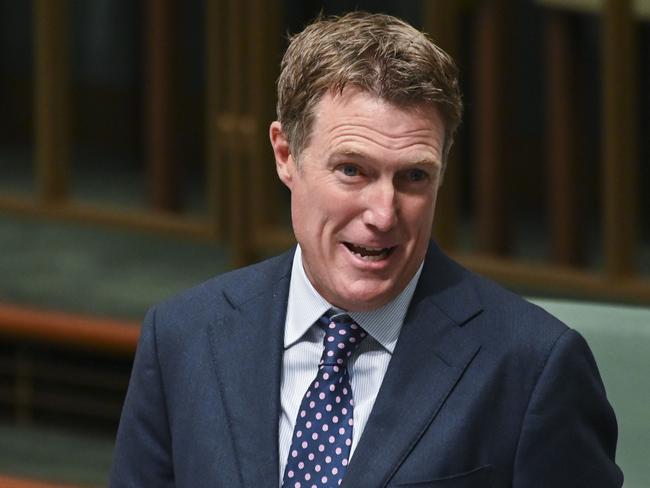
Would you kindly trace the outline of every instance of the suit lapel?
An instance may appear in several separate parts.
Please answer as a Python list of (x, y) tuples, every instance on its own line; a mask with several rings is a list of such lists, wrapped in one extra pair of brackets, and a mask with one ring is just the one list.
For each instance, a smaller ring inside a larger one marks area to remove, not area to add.
[(440, 410), (449, 395), (480, 348), (480, 344), (461, 326), (481, 311), (480, 305), (466, 274), (441, 255), (432, 246), (392, 358), (368, 422), (347, 471), (343, 486), (385, 486)]
[[(278, 418), (280, 406), (280, 385), (284, 329), (291, 260), (287, 258), (288, 263), (282, 278), (248, 283), (247, 293), (227, 292), (227, 298), (233, 306), (233, 310), (222, 317), (211, 332), (211, 343), (220, 389), (225, 403), (229, 426), (233, 435), (235, 452), (243, 486), (266, 486), (279, 479), (278, 468)], [(257, 295), (250, 291), (262, 289)]]

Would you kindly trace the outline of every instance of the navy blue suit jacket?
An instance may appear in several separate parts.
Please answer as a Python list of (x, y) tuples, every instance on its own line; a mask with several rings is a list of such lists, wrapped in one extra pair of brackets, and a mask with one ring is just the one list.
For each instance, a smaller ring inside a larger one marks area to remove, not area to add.
[[(395, 350), (370, 417), (344, 478), (344, 488), (410, 487), (620, 488), (623, 476), (614, 461), (617, 427), (591, 352), (581, 336), (539, 308), (453, 263), (432, 244)], [(278, 423), (284, 324), (293, 251), (268, 261), (223, 275), (153, 308), (146, 316), (117, 437), (110, 486), (155, 488), (176, 487), (278, 487)]]

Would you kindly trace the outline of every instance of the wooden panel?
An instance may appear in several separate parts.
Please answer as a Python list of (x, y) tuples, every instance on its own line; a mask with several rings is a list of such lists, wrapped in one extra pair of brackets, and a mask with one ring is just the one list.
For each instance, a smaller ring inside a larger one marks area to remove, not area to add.
[(606, 0), (603, 22), (603, 122), (603, 189), (605, 252), (605, 270), (608, 276), (614, 278), (634, 273), (636, 252), (637, 204), (637, 119), (636, 107), (638, 99), (637, 93), (636, 48), (636, 28), (629, 0)]
[(68, 2), (64, 0), (53, 2), (49, 0), (36, 0), (34, 4), (35, 62), (35, 126), (37, 185), (39, 198), (47, 202), (63, 200), (67, 197), (70, 161), (69, 78), (68, 47)]
[(508, 9), (506, 0), (496, 0), (480, 4), (476, 17), (474, 54), (475, 76), (474, 92), (475, 92), (473, 136), (476, 159), (474, 184), (477, 246), (481, 252), (503, 254), (507, 251), (508, 237), (508, 223), (506, 201), (507, 168), (505, 163), (504, 136), (506, 130), (504, 112), (506, 104), (506, 83), (505, 68), (506, 44), (505, 39), (506, 27), (505, 16)]
[[(439, 190), (433, 234), (439, 245), (448, 251), (455, 247), (459, 222), (460, 188), (460, 171), (458, 154), (461, 149), (456, 145), (452, 151), (447, 162), (447, 166), (444, 176), (444, 184)], [(433, 41), (455, 59), (459, 60), (459, 5), (457, 1), (451, 0), (443, 0), (432, 2), (424, 2), (424, 31), (429, 33)]]
[(173, 100), (174, 76), (174, 56), (175, 32), (173, 27), (175, 23), (173, 0), (147, 0), (145, 4), (146, 33), (145, 46), (146, 85), (144, 90), (146, 107), (145, 130), (148, 187), (152, 206), (157, 209), (176, 210), (180, 207), (180, 187), (178, 166), (176, 158), (176, 146), (174, 123), (175, 117)]
[(576, 96), (574, 78), (572, 67), (576, 61), (570, 38), (570, 24), (568, 15), (555, 12), (547, 14), (545, 25), (546, 77), (547, 109), (546, 126), (548, 181), (546, 196), (550, 227), (550, 248), (552, 261), (563, 264), (578, 264), (580, 251), (579, 246), (579, 183), (577, 179), (577, 157), (576, 144), (578, 133), (575, 102)]
[(40, 340), (67, 345), (89, 347), (94, 349), (111, 351), (130, 354), (134, 352), (139, 338), (140, 328), (137, 322), (111, 320), (103, 318), (50, 311), (37, 310), (0, 303), (0, 333), (16, 337)]
[[(602, 12), (605, 2), (602, 0), (536, 0), (538, 3), (549, 7), (574, 10), (586, 13), (597, 14)], [(635, 15), (645, 19), (650, 19), (650, 0), (636, 0), (631, 2)]]

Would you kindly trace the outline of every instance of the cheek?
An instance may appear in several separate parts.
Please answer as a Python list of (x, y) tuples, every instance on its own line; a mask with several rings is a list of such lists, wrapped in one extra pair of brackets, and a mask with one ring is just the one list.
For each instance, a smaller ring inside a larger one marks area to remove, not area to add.
[(430, 231), (432, 226), (435, 209), (435, 193), (431, 196), (411, 200), (402, 207), (403, 211), (402, 216), (407, 222), (412, 232), (420, 233), (424, 231)]

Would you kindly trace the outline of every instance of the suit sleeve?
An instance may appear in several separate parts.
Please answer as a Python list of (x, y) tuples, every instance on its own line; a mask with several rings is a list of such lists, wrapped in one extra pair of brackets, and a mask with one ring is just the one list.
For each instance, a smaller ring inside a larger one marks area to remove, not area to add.
[(123, 408), (117, 435), (109, 484), (110, 488), (165, 488), (174, 486), (174, 477), (172, 465), (171, 440), (164, 392), (156, 345), (155, 310), (151, 309), (144, 320), (127, 394)]
[(523, 423), (514, 463), (513, 488), (553, 487), (558, 488), (620, 488), (623, 482), (623, 474), (615, 462), (615, 453), (617, 438), (617, 426), (614, 413), (609, 403), (592, 354), (583, 338), (574, 330), (567, 330), (557, 340), (545, 362), (529, 402)]

